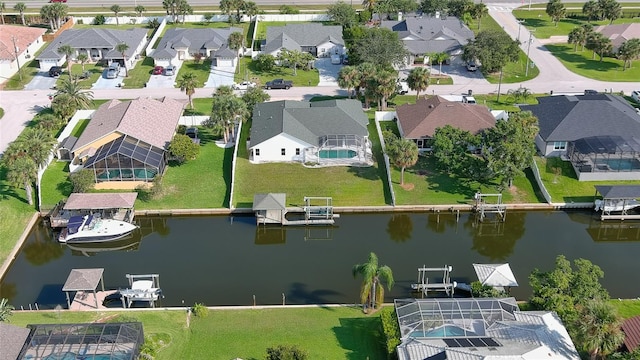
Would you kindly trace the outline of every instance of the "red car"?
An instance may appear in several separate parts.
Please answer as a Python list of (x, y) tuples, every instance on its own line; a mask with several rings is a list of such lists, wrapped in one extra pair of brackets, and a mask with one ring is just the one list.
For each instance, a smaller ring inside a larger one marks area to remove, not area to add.
[(161, 66), (155, 66), (152, 73), (154, 75), (162, 75), (164, 71), (164, 68)]

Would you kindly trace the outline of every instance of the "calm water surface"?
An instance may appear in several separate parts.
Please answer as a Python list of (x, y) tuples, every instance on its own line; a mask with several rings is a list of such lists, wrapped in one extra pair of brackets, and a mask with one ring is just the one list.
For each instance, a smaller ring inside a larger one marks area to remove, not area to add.
[(461, 214), (458, 222), (455, 215), (427, 213), (387, 214), (342, 214), (335, 227), (291, 228), (258, 228), (253, 217), (192, 217), (138, 218), (141, 228), (131, 240), (116, 242), (113, 250), (100, 248), (76, 249), (57, 243), (43, 223), (35, 227), (16, 260), (0, 284), (0, 297), (7, 297), (16, 308), (36, 303), (43, 309), (66, 303), (62, 287), (72, 268), (103, 268), (106, 289), (115, 289), (128, 286), (125, 274), (160, 274), (160, 284), (166, 297), (162, 301), (161, 306), (191, 305), (196, 302), (212, 305), (251, 305), (255, 294), (257, 304), (282, 304), (283, 293), (287, 304), (324, 303), (357, 303), (361, 279), (352, 278), (351, 269), (354, 264), (364, 262), (372, 250), (379, 256), (381, 264), (390, 265), (397, 284), (387, 295), (388, 299), (410, 296), (410, 284), (416, 281), (418, 266), (438, 267), (446, 265), (453, 266), (452, 279), (465, 282), (477, 280), (472, 263), (509, 263), (521, 286), (510, 291), (516, 298), (525, 299), (530, 293), (527, 277), (534, 268), (550, 270), (558, 253), (572, 259), (586, 257), (605, 271), (603, 283), (613, 297), (635, 298), (640, 296), (640, 222), (600, 222), (593, 212), (508, 212), (505, 223), (477, 223), (473, 214)]

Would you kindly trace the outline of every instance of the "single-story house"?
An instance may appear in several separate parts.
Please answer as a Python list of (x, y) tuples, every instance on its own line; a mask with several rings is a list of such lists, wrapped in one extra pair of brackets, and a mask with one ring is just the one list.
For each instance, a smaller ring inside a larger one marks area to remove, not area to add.
[(616, 54), (621, 44), (628, 40), (635, 38), (640, 40), (640, 23), (629, 23), (625, 24), (621, 24), (603, 25), (595, 27), (593, 31), (601, 33), (606, 37), (611, 40), (612, 44), (612, 52)]
[(394, 303), (400, 329), (401, 344), (397, 348), (398, 360), (495, 359), (527, 360), (532, 359), (565, 360), (579, 360), (580, 357), (566, 329), (555, 312), (545, 311), (520, 311), (514, 298), (427, 298), (423, 299), (396, 299)]
[(346, 53), (345, 43), (343, 39), (341, 26), (331, 25), (324, 25), (320, 23), (307, 23), (303, 24), (288, 24), (284, 26), (273, 26), (267, 27), (266, 39), (261, 45), (261, 52), (275, 56), (284, 48), (291, 51), (296, 50), (309, 53), (316, 57), (329, 57), (332, 55), (342, 55)]
[(473, 104), (450, 101), (438, 95), (427, 98), (419, 98), (415, 104), (403, 104), (396, 109), (396, 115), (398, 128), (402, 137), (413, 140), (418, 146), (419, 150), (430, 151), (432, 144), (432, 139), (435, 134), (436, 129), (449, 125), (455, 128), (468, 131), (473, 134), (477, 134), (495, 126), (496, 119), (486, 106), (478, 104)]
[(450, 16), (445, 17), (439, 16), (411, 16), (401, 20), (393, 21), (381, 21), (380, 26), (389, 29), (397, 33), (399, 38), (403, 43), (410, 55), (407, 64), (413, 64), (416, 57), (424, 57), (432, 53), (445, 53), (449, 54), (452, 62), (459, 58), (462, 53), (462, 47), (475, 38), (473, 31), (462, 21), (456, 17)]
[(200, 54), (215, 61), (217, 66), (224, 66), (228, 67), (236, 65), (238, 57), (238, 51), (229, 49), (228, 44), (229, 35), (235, 32), (243, 33), (243, 29), (234, 27), (229, 28), (182, 29), (182, 28), (168, 29), (162, 38), (158, 46), (151, 55), (154, 60), (155, 65), (164, 66), (174, 64), (178, 61), (189, 60), (193, 59), (195, 54)]
[(250, 138), (250, 161), (254, 163), (273, 162), (296, 162), (326, 165), (369, 165), (373, 163), (368, 131), (368, 120), (359, 101), (351, 99), (339, 99), (314, 102), (285, 100), (257, 104), (254, 109)]
[[(110, 63), (116, 61), (123, 65), (126, 59), (126, 66), (130, 69), (134, 67), (136, 58), (141, 54), (147, 41), (147, 30), (140, 28), (134, 28), (126, 30), (120, 30), (93, 28), (87, 29), (69, 29), (64, 31), (38, 55), (39, 67), (41, 71), (47, 71), (53, 66), (62, 66), (67, 60), (65, 55), (58, 52), (58, 48), (63, 45), (69, 45), (76, 51), (71, 57), (74, 61), (80, 53), (86, 53), (91, 61), (96, 61), (105, 60)], [(125, 53), (124, 60), (121, 53), (116, 50), (116, 46), (121, 43), (125, 43), (129, 46)]]
[(40, 28), (9, 25), (0, 25), (0, 83), (4, 82), (18, 72), (18, 67), (24, 67), (44, 44), (42, 36), (47, 29)]
[(638, 179), (640, 175), (640, 114), (621, 96), (609, 94), (597, 94), (593, 95), (573, 95), (551, 96), (538, 98), (539, 104), (519, 106), (522, 111), (530, 111), (538, 118), (539, 130), (535, 140), (539, 152), (546, 157), (560, 157), (572, 163), (580, 180), (629, 180)]
[(92, 170), (99, 188), (111, 188), (114, 182), (119, 182), (118, 188), (134, 188), (142, 183), (153, 181), (156, 175), (163, 175), (167, 162), (167, 148), (174, 136), (185, 104), (179, 101), (165, 97), (161, 99), (142, 98), (123, 101), (113, 99), (98, 108), (77, 140), (63, 141), (58, 149), (58, 159), (71, 161), (70, 170), (88, 169)]

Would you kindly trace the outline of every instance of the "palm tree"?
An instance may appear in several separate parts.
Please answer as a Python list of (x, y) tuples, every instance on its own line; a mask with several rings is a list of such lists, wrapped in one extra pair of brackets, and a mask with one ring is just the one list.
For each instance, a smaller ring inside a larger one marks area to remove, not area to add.
[(63, 79), (54, 96), (54, 101), (57, 96), (65, 95), (69, 97), (69, 103), (75, 106), (76, 109), (86, 109), (92, 106), (93, 100), (93, 94), (91, 91), (83, 90), (76, 79)]
[(245, 1), (244, 3), (243, 10), (244, 14), (246, 14), (250, 19), (254, 19), (252, 18), (259, 13), (259, 9), (256, 3), (252, 1)]
[(570, 44), (574, 44), (574, 52), (577, 51), (578, 44), (579, 45), (585, 46), (584, 45), (587, 39), (587, 35), (586, 28), (582, 26), (580, 26), (571, 30), (569, 34), (568, 35), (568, 43)]
[(177, 21), (177, 12), (178, 0), (163, 0), (162, 4), (167, 13), (167, 15), (171, 15), (173, 19), (173, 22), (176, 23)]
[(360, 295), (364, 311), (368, 308), (374, 309), (378, 306), (381, 305), (384, 300), (384, 288), (381, 282), (386, 282), (389, 292), (393, 286), (394, 282), (392, 270), (387, 266), (379, 266), (378, 259), (375, 253), (371, 252), (366, 263), (353, 265), (352, 273), (355, 278), (358, 274), (363, 275), (363, 281)]
[(601, 12), (600, 8), (595, 0), (591, 0), (586, 2), (583, 6), (582, 10), (583, 14), (587, 16), (587, 20), (589, 23), (592, 19), (596, 19), (600, 17), (600, 12)]
[(617, 314), (616, 309), (609, 303), (603, 301), (591, 300), (579, 309), (580, 314), (575, 324), (580, 342), (593, 360), (597, 359), (601, 355), (607, 355), (617, 350), (624, 340), (625, 336), (621, 329), (621, 321)]
[(60, 27), (62, 23), (62, 20), (67, 16), (68, 10), (68, 6), (62, 3), (58, 2), (51, 5), (51, 13), (54, 18), (54, 20), (56, 24), (56, 28)]
[(52, 133), (42, 128), (34, 127), (36, 128), (26, 128), (23, 132), (19, 139), (16, 140), (17, 145), (24, 153), (28, 157), (36, 164), (38, 168), (45, 166), (55, 144), (56, 144), (56, 140), (52, 134)]
[(631, 66), (631, 62), (639, 57), (640, 57), (640, 39), (634, 38), (626, 41), (621, 44), (618, 50), (618, 58), (623, 60), (623, 71), (626, 70), (628, 64), (629, 69)]
[(36, 127), (44, 129), (48, 131), (57, 131), (63, 125), (59, 118), (50, 113), (46, 113), (48, 114), (40, 115), (35, 119), (37, 120)]
[(182, 75), (178, 80), (177, 84), (180, 88), (180, 90), (185, 92), (189, 100), (190, 108), (193, 109), (193, 104), (192, 97), (195, 92), (195, 90), (198, 85), (197, 76), (193, 73), (189, 72)]
[(139, 5), (135, 6), (134, 10), (136, 13), (138, 17), (142, 17), (143, 13), (147, 10), (146, 9), (143, 5)]
[(431, 60), (439, 64), (439, 74), (442, 74), (442, 64), (447, 61), (450, 57), (449, 53), (444, 52), (440, 52), (438, 53), (432, 54)]
[[(244, 43), (244, 37), (242, 33), (240, 32), (234, 32), (229, 35), (229, 36), (227, 40), (228, 48), (234, 51), (237, 57), (239, 50), (243, 47)], [(240, 66), (236, 66), (236, 71), (239, 71)]]
[(379, 106), (381, 110), (387, 110), (387, 102), (390, 97), (397, 91), (397, 73), (393, 71), (379, 70), (375, 75), (375, 91), (378, 96), (379, 100)]
[(56, 28), (55, 18), (53, 14), (53, 9), (52, 5), (44, 5), (40, 10), (40, 15), (42, 19), (49, 22), (50, 26), (50, 28), (55, 32)]
[(593, 51), (592, 59), (595, 59), (595, 55), (598, 54), (599, 56), (599, 61), (602, 62), (605, 53), (610, 52), (612, 48), (612, 44), (610, 39), (605, 36), (602, 33), (594, 32), (590, 34), (590, 35), (586, 43), (587, 48)]
[(360, 76), (359, 72), (357, 68), (353, 66), (345, 66), (339, 71), (337, 80), (339, 87), (347, 89), (349, 97), (350, 99), (353, 93), (351, 90), (357, 87), (360, 82)]
[(397, 167), (401, 168), (401, 181), (400, 185), (404, 185), (404, 174), (406, 167), (410, 167), (416, 164), (418, 157), (418, 150), (417, 145), (414, 141), (403, 138), (399, 138), (392, 147), (389, 155), (392, 161)]
[(369, 108), (370, 95), (372, 95), (372, 91), (370, 91), (369, 86), (371, 82), (370, 79), (376, 74), (376, 69), (375, 65), (371, 63), (366, 62), (358, 65), (357, 69), (359, 73), (359, 83), (357, 86), (357, 90), (358, 92), (365, 88), (365, 107)]
[(26, 199), (29, 205), (33, 205), (33, 188), (32, 184), (37, 180), (37, 171), (38, 169), (36, 163), (29, 156), (21, 156), (11, 162), (6, 163), (7, 174), (6, 177), (7, 181), (14, 186), (24, 188), (26, 193)]
[(428, 69), (424, 67), (416, 67), (411, 70), (408, 75), (407, 79), (407, 83), (409, 88), (417, 92), (416, 97), (416, 102), (419, 97), (421, 91), (425, 91), (428, 87), (429, 83), (429, 79), (430, 73)]
[(89, 59), (88, 55), (87, 54), (83, 52), (83, 53), (78, 54), (77, 59), (81, 64), (83, 73), (85, 70), (85, 64)]
[(119, 14), (122, 10), (122, 9), (119, 5), (115, 4), (110, 7), (110, 9), (113, 13), (114, 12), (116, 20), (117, 26), (119, 26)]
[(484, 16), (488, 15), (488, 9), (484, 3), (480, 2), (475, 4), (472, 9), (472, 17), (478, 21), (478, 30), (480, 29), (481, 25), (481, 20)]
[(224, 129), (224, 140), (226, 144), (234, 137), (235, 129), (235, 123), (237, 119), (244, 120), (248, 114), (246, 103), (239, 98), (232, 94), (216, 94), (213, 98), (212, 111), (210, 119), (204, 126), (213, 127), (219, 126)]
[(0, 322), (7, 322), (9, 318), (12, 314), (12, 312), (15, 308), (12, 305), (8, 304), (8, 299), (4, 298), (3, 297), (0, 301)]
[(26, 26), (26, 22), (25, 20), (24, 13), (27, 7), (25, 3), (21, 2), (15, 3), (14, 10), (20, 13), (22, 24), (24, 26)]
[(74, 50), (70, 45), (66, 44), (59, 47), (58, 46), (57, 52), (65, 56), (67, 64), (67, 68), (69, 77), (71, 78), (72, 74), (71, 73), (71, 68), (72, 56), (75, 52), (75, 48)]
[(5, 24), (4, 13), (5, 9), (6, 11), (6, 6), (5, 2), (0, 2), (0, 16), (2, 24), (3, 25)]
[(128, 69), (127, 65), (126, 52), (129, 48), (128, 44), (124, 42), (123, 42), (116, 45), (115, 49), (122, 55), (125, 72), (125, 77), (128, 77)]
[(182, 15), (182, 23), (185, 23), (185, 19), (187, 14), (193, 14), (193, 9), (188, 3), (186, 0), (180, 0), (178, 1), (177, 10), (178, 14)]
[(372, 19), (375, 7), (377, 2), (376, 0), (363, 0), (362, 4), (365, 10), (369, 11), (369, 12), (371, 15), (371, 19)]

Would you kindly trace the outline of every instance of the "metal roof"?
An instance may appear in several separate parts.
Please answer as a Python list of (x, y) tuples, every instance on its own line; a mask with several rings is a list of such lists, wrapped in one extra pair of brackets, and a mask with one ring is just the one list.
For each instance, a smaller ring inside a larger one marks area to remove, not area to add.
[(269, 193), (267, 194), (255, 194), (253, 202), (253, 210), (282, 210), (286, 209), (286, 193)]
[(128, 193), (72, 193), (69, 197), (64, 206), (64, 210), (106, 209), (133, 208), (138, 194), (137, 192), (130, 192)]
[(473, 266), (480, 282), (484, 285), (499, 287), (512, 287), (519, 286), (508, 263), (502, 264), (475, 264), (474, 262)]
[(101, 280), (104, 270), (103, 268), (95, 268), (91, 269), (72, 269), (63, 287), (62, 291), (93, 291), (97, 288), (99, 283)]
[(635, 199), (640, 198), (640, 185), (595, 185), (596, 191), (602, 195), (603, 199)]
[(624, 321), (621, 327), (625, 335), (624, 343), (628, 351), (631, 352), (640, 347), (640, 315), (624, 320)]

